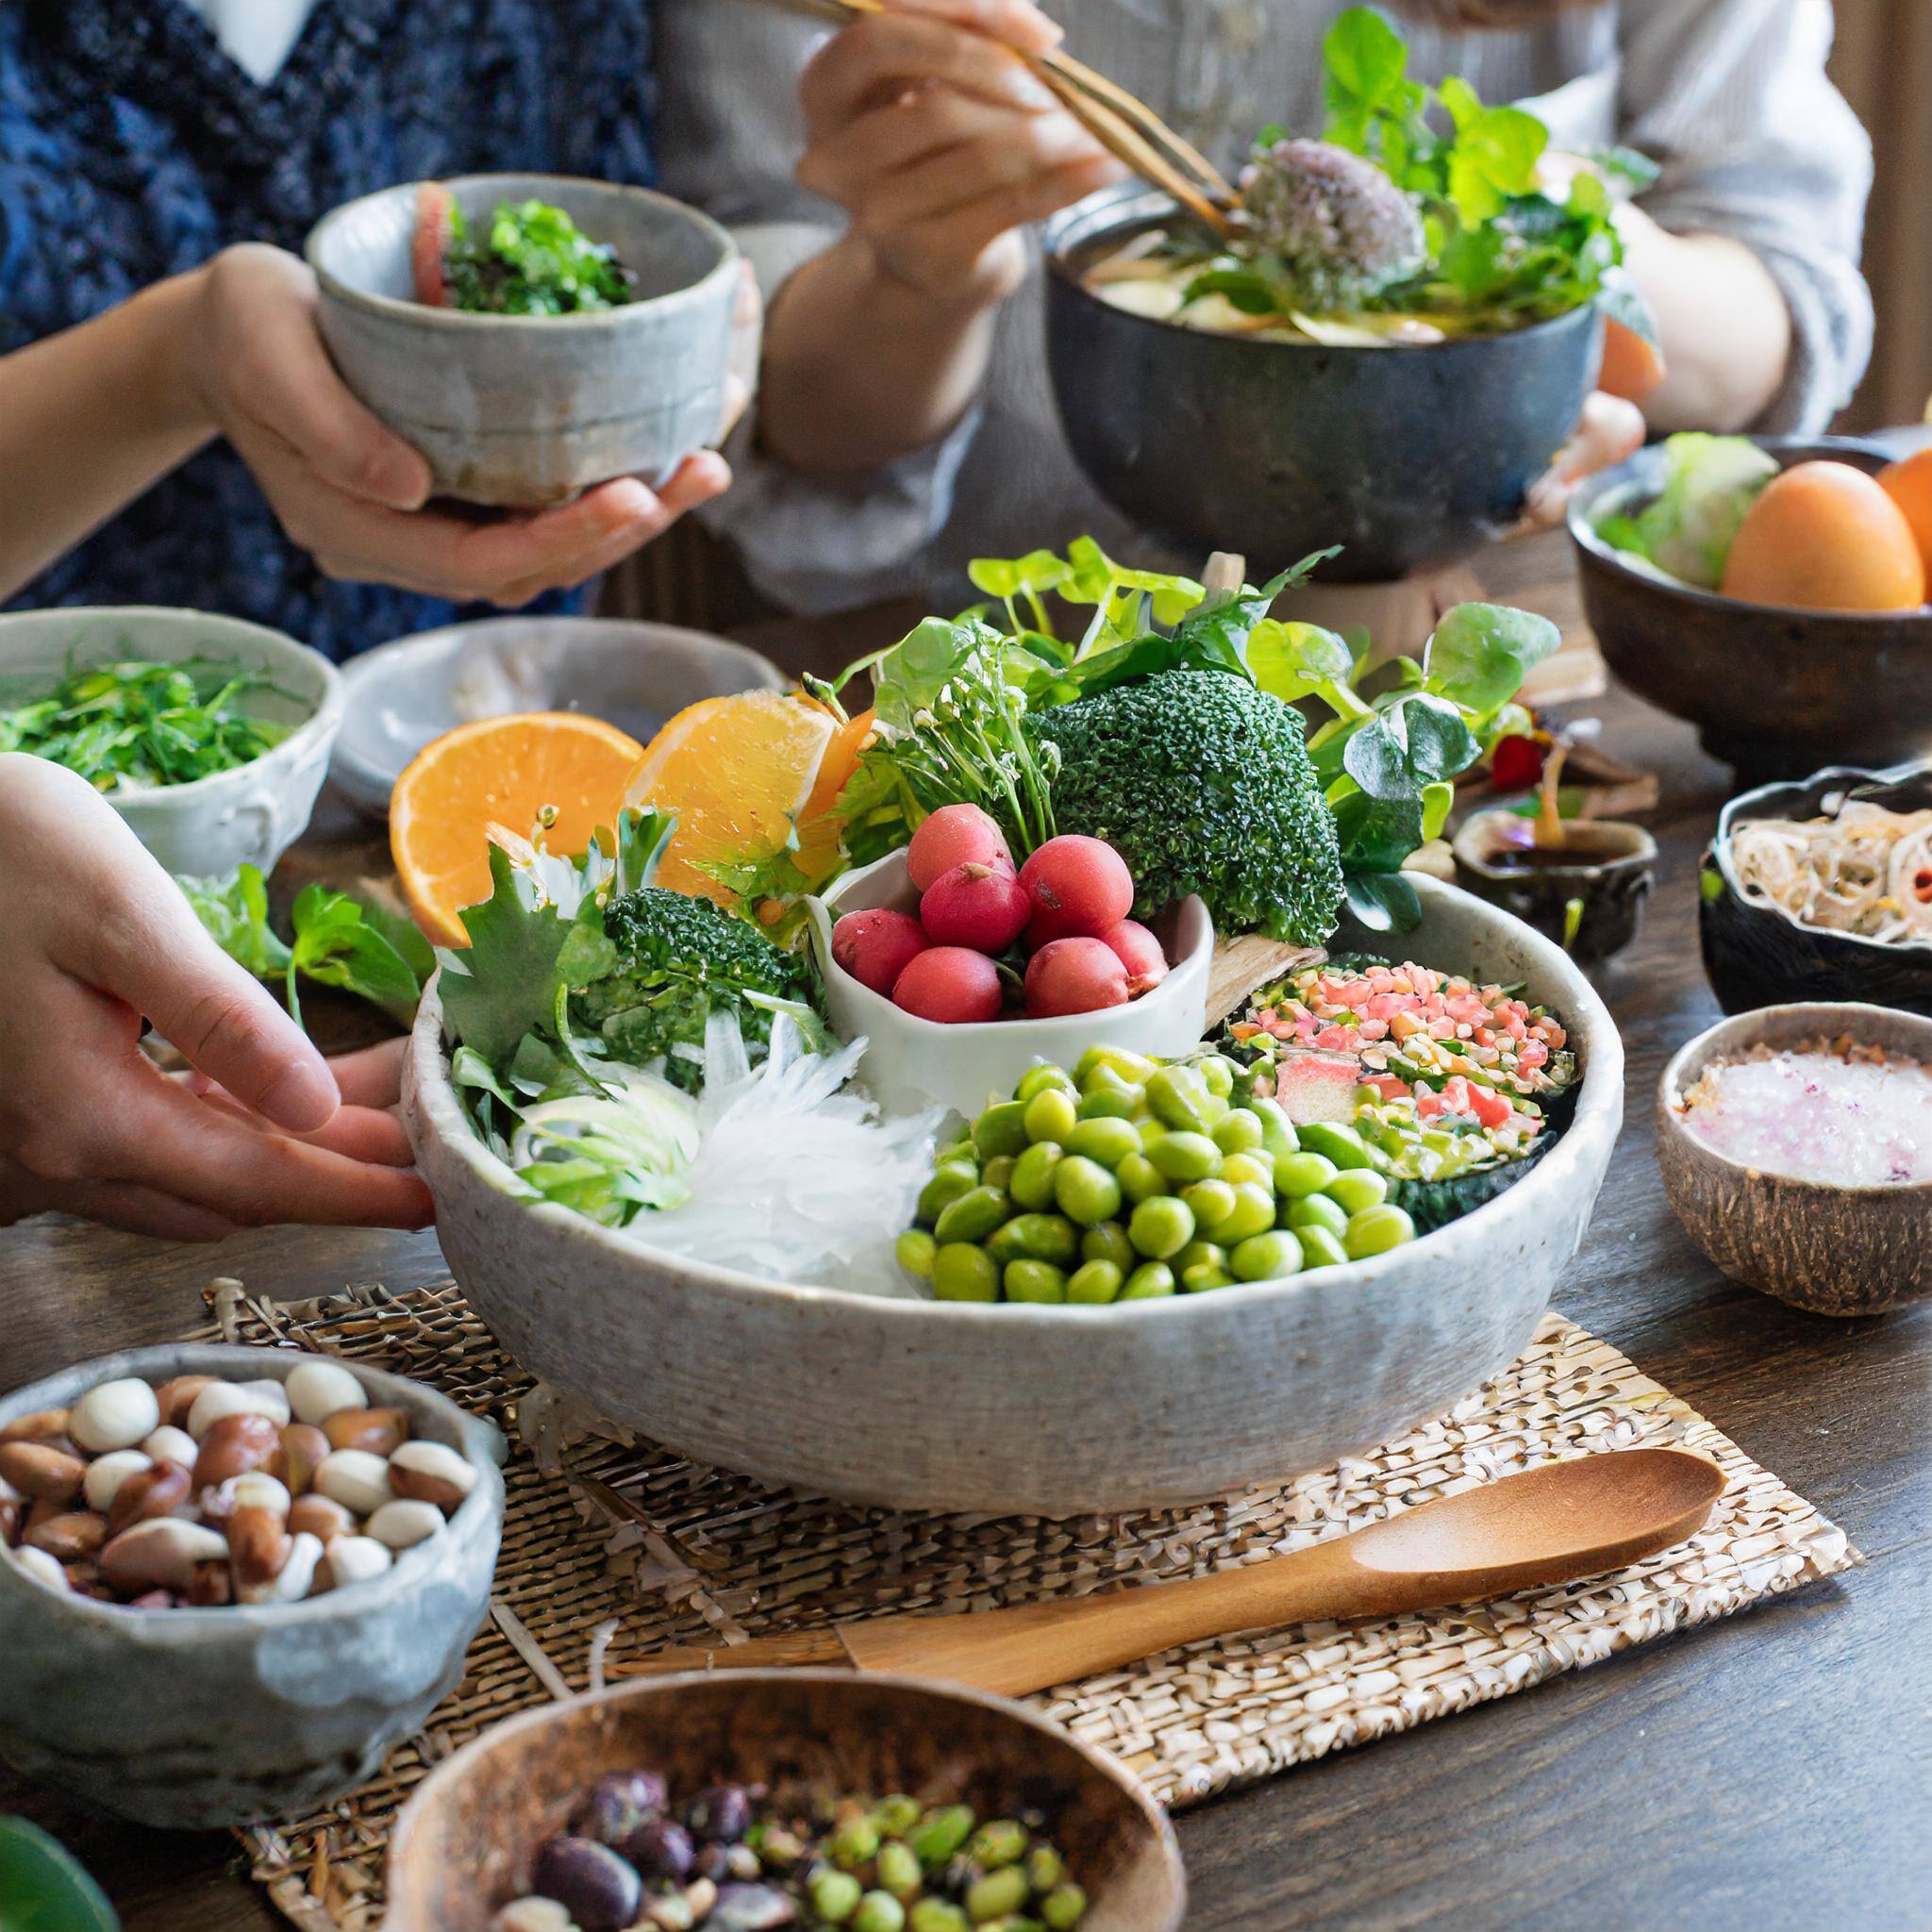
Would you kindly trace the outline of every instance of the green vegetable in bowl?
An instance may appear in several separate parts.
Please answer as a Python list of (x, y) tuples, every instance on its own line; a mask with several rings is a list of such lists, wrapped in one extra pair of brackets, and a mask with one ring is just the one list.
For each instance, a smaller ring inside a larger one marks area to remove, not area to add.
[(69, 669), (50, 694), (0, 712), (0, 752), (23, 752), (48, 758), (76, 772), (104, 791), (187, 783), (247, 764), (288, 736), (290, 725), (250, 714), (240, 702), (251, 691), (276, 690), (268, 677), (232, 661), (197, 658), (169, 662), (128, 660)]
[(1662, 491), (1634, 514), (1620, 506), (1598, 517), (1595, 527), (1606, 541), (1646, 561), (1680, 582), (1714, 591), (1721, 581), (1733, 540), (1758, 494), (1780, 469), (1775, 458), (1747, 438), (1680, 431), (1664, 441), (1666, 472)]
[(459, 203), (447, 203), (448, 235), (441, 262), (450, 306), (464, 311), (520, 316), (544, 316), (602, 311), (629, 304), (634, 298), (633, 276), (618, 260), (613, 247), (590, 241), (565, 210), (533, 198), (520, 203), (498, 202), (483, 234), (471, 234)]

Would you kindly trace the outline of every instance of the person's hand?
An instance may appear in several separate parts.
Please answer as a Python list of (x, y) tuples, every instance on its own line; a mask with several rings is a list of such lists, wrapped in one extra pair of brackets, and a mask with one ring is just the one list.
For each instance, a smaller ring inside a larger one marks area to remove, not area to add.
[(575, 585), (608, 569), (669, 527), (682, 513), (721, 493), (731, 480), (724, 459), (709, 450), (690, 457), (659, 493), (630, 477), (599, 485), (569, 504), (539, 512), (474, 520), (425, 508), (432, 485), (428, 463), (354, 398), (331, 364), (317, 326), (315, 277), (296, 258), (263, 244), (244, 244), (225, 250), (207, 266), (185, 358), (187, 381), (256, 477), (287, 534), (334, 577), (380, 582), (442, 598), (518, 606), (549, 590)]
[[(8, 995), (0, 1013), (0, 1224), (51, 1208), (127, 1229), (181, 1240), (215, 1240), (240, 1227), (279, 1221), (418, 1227), (433, 1219), (433, 1206), (395, 1116), (401, 1041), (328, 1063), (264, 988), (216, 947), (172, 880), (88, 782), (42, 758), (0, 754), (0, 874), (10, 901), (0, 947)], [(139, 1046), (143, 1017), (199, 1071), (180, 1080), (162, 1073)]]
[(829, 39), (808, 65), (801, 82), (808, 147), (797, 170), (800, 184), (845, 208), (852, 219), (852, 237), (868, 247), (880, 274), (932, 299), (990, 308), (1018, 288), (1026, 265), (1020, 230), (1120, 177), (1120, 167), (1055, 97), (1023, 59), (1056, 46), (1061, 30), (1027, 0), (891, 0), (891, 10), (858, 21)]
[(1585, 478), (1629, 458), (1644, 442), (1645, 420), (1641, 409), (1631, 400), (1598, 390), (1587, 397), (1577, 424), (1548, 471), (1530, 484), (1522, 519), (1507, 534), (1530, 534), (1557, 526), (1563, 520), (1574, 490)]

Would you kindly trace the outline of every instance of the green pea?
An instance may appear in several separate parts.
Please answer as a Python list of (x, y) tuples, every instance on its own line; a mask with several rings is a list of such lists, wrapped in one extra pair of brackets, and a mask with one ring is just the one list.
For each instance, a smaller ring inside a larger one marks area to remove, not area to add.
[(1272, 1195), (1274, 1190), (1274, 1160), (1263, 1151), (1232, 1153), (1224, 1158), (1220, 1177), (1231, 1186), (1255, 1185), (1264, 1187)]
[(1076, 1095), (1078, 1091), (1075, 1081), (1066, 1071), (1056, 1065), (1041, 1064), (1028, 1069), (1014, 1087), (1013, 1099), (1025, 1104), (1043, 1091), (1057, 1091), (1071, 1096)]
[(1182, 1270), (1179, 1278), (1180, 1285), (1185, 1292), (1196, 1293), (1232, 1285), (1234, 1278), (1227, 1271), (1203, 1263)]
[(949, 1204), (940, 1215), (934, 1232), (940, 1244), (981, 1241), (1006, 1221), (1010, 1210), (1010, 1198), (1001, 1191), (981, 1185)]
[(1019, 1258), (1007, 1263), (1003, 1271), (1003, 1284), (1007, 1300), (1017, 1303), (1059, 1304), (1066, 1300), (1067, 1275), (1062, 1269), (1048, 1262), (1027, 1258)]
[(1167, 1134), (1147, 1149), (1147, 1156), (1160, 1174), (1174, 1182), (1198, 1181), (1218, 1175), (1222, 1165), (1221, 1152), (1207, 1135), (1189, 1131), (1174, 1131)]
[(1055, 1202), (1068, 1218), (1083, 1227), (1096, 1225), (1117, 1215), (1123, 1205), (1122, 1188), (1114, 1175), (1097, 1162), (1081, 1156), (1067, 1156), (1054, 1173)]
[(1028, 1835), (1023, 1825), (1010, 1819), (989, 1820), (977, 1829), (967, 1847), (967, 1857), (984, 1870), (1014, 1864), (1024, 1855), (1028, 1842)]
[(1232, 1212), (1236, 1203), (1236, 1190), (1224, 1179), (1214, 1178), (1190, 1184), (1180, 1191), (1180, 1198), (1186, 1203), (1198, 1224), (1211, 1233), (1225, 1217)]
[(967, 1890), (963, 1900), (968, 1918), (974, 1924), (982, 1924), (1018, 1911), (1026, 1902), (1030, 1890), (1024, 1870), (1016, 1865), (1010, 1865), (986, 1874), (974, 1880)]
[(1109, 1220), (1084, 1230), (1080, 1241), (1080, 1255), (1084, 1261), (1108, 1261), (1124, 1272), (1138, 1263), (1139, 1257), (1133, 1247), (1124, 1225), (1118, 1220)]
[(1238, 1070), (1232, 1061), (1220, 1054), (1208, 1054), (1192, 1062), (1210, 1093), (1224, 1099), (1230, 1097), (1234, 1091)]
[(1197, 1239), (1191, 1241), (1173, 1257), (1171, 1263), (1179, 1274), (1191, 1267), (1205, 1265), (1218, 1269), (1226, 1269), (1228, 1260), (1227, 1251), (1218, 1243), (1205, 1239)]
[(910, 1838), (911, 1848), (928, 1872), (943, 1866), (956, 1856), (970, 1836), (975, 1823), (974, 1811), (964, 1805), (938, 1807), (928, 1813)]
[(849, 1922), (850, 1932), (904, 1932), (906, 1914), (904, 1905), (887, 1890), (876, 1889), (864, 1893)]
[(1252, 1111), (1262, 1126), (1264, 1150), (1274, 1158), (1296, 1151), (1299, 1144), (1297, 1130), (1278, 1103), (1271, 1097), (1257, 1097), (1248, 1103), (1248, 1110)]
[(1060, 1884), (1064, 1876), (1064, 1861), (1056, 1847), (1043, 1841), (1036, 1841), (1027, 1854), (1025, 1863), (1029, 1883), (1036, 1892), (1044, 1893)]
[(1234, 1205), (1228, 1213), (1209, 1230), (1213, 1239), (1230, 1247), (1244, 1240), (1273, 1228), (1275, 1220), (1276, 1205), (1273, 1189), (1251, 1183), (1244, 1183), (1234, 1190)]
[[(907, 1793), (901, 1792), (883, 1797), (874, 1808), (874, 1821), (880, 1832), (895, 1838), (902, 1838), (916, 1826), (922, 1814), (922, 1808), (917, 1800)], [(908, 1852), (908, 1846), (889, 1846), (882, 1849), (882, 1859), (888, 1851)]]
[(1340, 1169), (1362, 1168), (1369, 1165), (1369, 1156), (1361, 1135), (1349, 1124), (1318, 1121), (1297, 1131), (1302, 1147), (1324, 1156)]
[(1304, 1265), (1302, 1249), (1296, 1234), (1290, 1230), (1271, 1230), (1248, 1237), (1235, 1247), (1229, 1258), (1230, 1269), (1236, 1278), (1242, 1281), (1257, 1281), (1276, 1278), (1298, 1273)]
[(864, 1889), (859, 1880), (848, 1873), (830, 1867), (825, 1867), (813, 1874), (808, 1888), (812, 1908), (821, 1920), (833, 1924), (842, 1924), (850, 1918), (859, 1904)]
[(1302, 1251), (1305, 1269), (1314, 1269), (1343, 1264), (1349, 1259), (1341, 1237), (1326, 1227), (1312, 1224), (1292, 1230)]
[(908, 1923), (909, 1932), (969, 1932), (970, 1923), (962, 1907), (949, 1900), (930, 1897), (921, 1899), (912, 1904)]
[(1055, 1172), (1064, 1156), (1061, 1148), (1049, 1141), (1030, 1144), (1015, 1162), (1009, 1187), (1012, 1199), (1024, 1209), (1038, 1210), (1049, 1208), (1053, 1202)]
[(933, 1234), (917, 1228), (905, 1231), (896, 1240), (895, 1254), (900, 1265), (909, 1274), (919, 1279), (929, 1281), (933, 1279), (937, 1247)]
[(1386, 1203), (1369, 1207), (1351, 1216), (1343, 1244), (1348, 1258), (1357, 1260), (1384, 1253), (1415, 1239), (1415, 1228), (1411, 1217), (1401, 1208)]
[(1056, 1213), (1034, 1212), (1020, 1215), (1008, 1224), (1019, 1257), (1053, 1262), (1057, 1266), (1073, 1265), (1078, 1251), (1078, 1231), (1071, 1221)]
[(1171, 1296), (1175, 1292), (1175, 1281), (1172, 1269), (1163, 1262), (1148, 1261), (1135, 1269), (1126, 1278), (1119, 1297), (1121, 1301)]
[(1263, 1145), (1263, 1132), (1260, 1121), (1254, 1113), (1245, 1109), (1236, 1109), (1213, 1128), (1212, 1138), (1225, 1155), (1240, 1155), (1258, 1149)]
[(1156, 1118), (1174, 1130), (1201, 1132), (1209, 1124), (1206, 1104), (1211, 1095), (1199, 1073), (1187, 1066), (1176, 1065), (1158, 1068), (1145, 1082), (1146, 1103)]
[(829, 1848), (833, 1858), (841, 1867), (849, 1869), (864, 1865), (874, 1858), (878, 1848), (879, 1837), (875, 1824), (869, 1816), (849, 1817), (840, 1825), (830, 1840)]
[(936, 1222), (945, 1208), (980, 1184), (977, 1166), (970, 1162), (950, 1162), (937, 1167), (922, 1190), (917, 1202), (917, 1219), (929, 1224)]
[(986, 1163), (981, 1175), (981, 1184), (1004, 1191), (1009, 1191), (1010, 1178), (1016, 1165), (1015, 1158), (1008, 1156), (998, 1156)]
[(1141, 1086), (1157, 1069), (1158, 1063), (1129, 1049), (1108, 1044), (1098, 1044), (1086, 1050), (1074, 1066), (1074, 1076), (1083, 1091), (1088, 1091), (1090, 1079), (1103, 1070), (1126, 1085)]
[[(923, 1886), (923, 1874), (918, 1858), (908, 1844), (897, 1840), (889, 1840), (881, 1845), (875, 1863), (875, 1876), (879, 1887), (902, 1902), (908, 1902), (919, 1893)], [(918, 1812), (914, 1803), (912, 1823), (916, 1823)]]
[(1023, 1124), (1028, 1141), (1063, 1143), (1077, 1123), (1074, 1102), (1068, 1094), (1056, 1089), (1048, 1089), (1024, 1103)]
[(1065, 1300), (1071, 1305), (1105, 1305), (1118, 1298), (1124, 1280), (1124, 1270), (1113, 1261), (1106, 1259), (1089, 1259), (1077, 1268), (1066, 1280)]
[(1066, 1882), (1056, 1886), (1040, 1900), (1038, 1908), (1041, 1921), (1051, 1932), (1072, 1932), (1087, 1909), (1087, 1897), (1083, 1889), (1075, 1883)]
[(1116, 1177), (1125, 1201), (1136, 1203), (1166, 1194), (1167, 1183), (1160, 1172), (1144, 1153), (1128, 1154), (1120, 1163), (1116, 1171)]
[(1385, 1176), (1369, 1167), (1344, 1169), (1328, 1187), (1325, 1194), (1352, 1216), (1384, 1202), (1390, 1189)]
[(1274, 1165), (1275, 1187), (1281, 1193), (1295, 1198), (1324, 1191), (1338, 1172), (1334, 1164), (1324, 1156), (1310, 1152), (1298, 1152), (1276, 1158)]
[(936, 1295), (940, 1299), (952, 1301), (992, 1302), (999, 1300), (1000, 1279), (999, 1268), (984, 1248), (969, 1242), (955, 1242), (940, 1247), (936, 1252), (933, 1279)]
[(996, 1104), (986, 1108), (974, 1123), (972, 1130), (974, 1144), (983, 1160), (1002, 1155), (1017, 1157), (1028, 1143), (1024, 1124), (1025, 1103), (1011, 1101)]
[(1133, 1246), (1141, 1255), (1156, 1260), (1164, 1260), (1176, 1254), (1195, 1236), (1195, 1218), (1186, 1203), (1173, 1196), (1158, 1196), (1137, 1204), (1128, 1221), (1128, 1234)]
[(1081, 1122), (1108, 1118), (1128, 1121), (1137, 1113), (1141, 1105), (1140, 1090), (1117, 1085), (1082, 1094), (1076, 1105), (1076, 1113)]
[(1312, 1227), (1324, 1229), (1339, 1238), (1346, 1231), (1349, 1211), (1325, 1193), (1315, 1193), (1290, 1202), (1285, 1218), (1288, 1226), (1298, 1231)]
[(1091, 1159), (1109, 1171), (1116, 1171), (1124, 1159), (1141, 1152), (1139, 1134), (1128, 1121), (1120, 1118), (1101, 1117), (1079, 1121), (1066, 1139), (1066, 1150), (1069, 1154)]

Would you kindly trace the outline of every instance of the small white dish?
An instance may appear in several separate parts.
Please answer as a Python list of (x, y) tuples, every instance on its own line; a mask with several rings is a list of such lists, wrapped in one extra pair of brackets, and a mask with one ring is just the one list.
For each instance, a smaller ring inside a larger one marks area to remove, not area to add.
[(47, 608), (0, 616), (0, 705), (12, 706), (46, 692), (70, 666), (123, 661), (174, 662), (205, 656), (264, 673), (275, 688), (251, 692), (242, 703), (252, 714), (296, 727), (277, 744), (246, 764), (182, 784), (103, 793), (154, 857), (171, 873), (218, 876), (250, 862), (266, 874), (308, 825), (343, 713), (343, 679), (328, 659), (281, 632), (234, 618), (189, 609), (134, 606)]
[(378, 820), (386, 815), (393, 782), (424, 745), (465, 722), (511, 712), (577, 710), (606, 721), (645, 744), (668, 718), (691, 702), (753, 689), (783, 690), (788, 682), (771, 661), (744, 646), (697, 631), (648, 622), (592, 618), (510, 616), (435, 628), (387, 643), (352, 660), (342, 675), (349, 704), (331, 763), (331, 777), (358, 808)]
[(846, 973), (832, 957), (831, 933), (837, 916), (875, 907), (916, 911), (903, 849), (838, 880), (823, 897), (808, 901), (815, 953), (824, 980), (827, 1015), (841, 1038), (867, 1037), (868, 1042), (858, 1080), (889, 1113), (910, 1113), (940, 1104), (971, 1118), (991, 1099), (1009, 1092), (1024, 1071), (1041, 1060), (1071, 1067), (1088, 1048), (1102, 1043), (1158, 1057), (1181, 1057), (1198, 1044), (1203, 1033), (1215, 932), (1203, 901), (1191, 895), (1177, 908), (1168, 974), (1158, 987), (1119, 1008), (1051, 1019), (1011, 1019), (947, 1025), (908, 1013)]

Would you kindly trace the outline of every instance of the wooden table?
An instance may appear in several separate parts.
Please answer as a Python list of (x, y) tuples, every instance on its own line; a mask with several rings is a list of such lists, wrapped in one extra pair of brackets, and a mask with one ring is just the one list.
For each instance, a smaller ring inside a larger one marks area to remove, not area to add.
[[(1843, 1525), (1871, 1561), (1848, 1577), (1274, 1780), (1186, 1814), (1179, 1823), (1199, 1928), (1599, 1928), (1597, 1932), (1924, 1926), (1932, 1917), (1932, 1311), (1847, 1324), (1805, 1317), (1723, 1279), (1702, 1259), (1667, 1208), (1651, 1149), (1651, 1095), (1666, 1055), (1716, 1014), (1697, 959), (1695, 864), (1727, 782), (1682, 727), (1622, 692), (1571, 711), (1601, 717), (1606, 746), (1663, 776), (1658, 886), (1640, 942), (1601, 977), (1630, 1053), (1626, 1127), (1590, 1234), (1554, 1305), (1617, 1346)], [(0, 1233), (0, 1390), (111, 1349), (174, 1338), (201, 1318), (201, 1288), (220, 1272), (288, 1299), (370, 1278), (404, 1289), (441, 1273), (435, 1239), (296, 1229), (241, 1235), (215, 1250), (175, 1248), (82, 1226), (41, 1222)], [(58, 1797), (0, 1772), (0, 1810), (22, 1810), (64, 1838), (101, 1877), (131, 1932), (218, 1932), (282, 1924), (237, 1869), (226, 1838), (164, 1836), (83, 1816)], [(297, 872), (352, 873), (370, 863), (370, 841), (338, 813), (291, 858)], [(1489, 571), (1492, 594), (1508, 594), (1561, 553), (1531, 544), (1509, 572)], [(839, 644), (810, 655), (851, 658), (862, 645), (842, 626)], [(1567, 588), (1544, 583), (1534, 601), (1562, 603)]]

